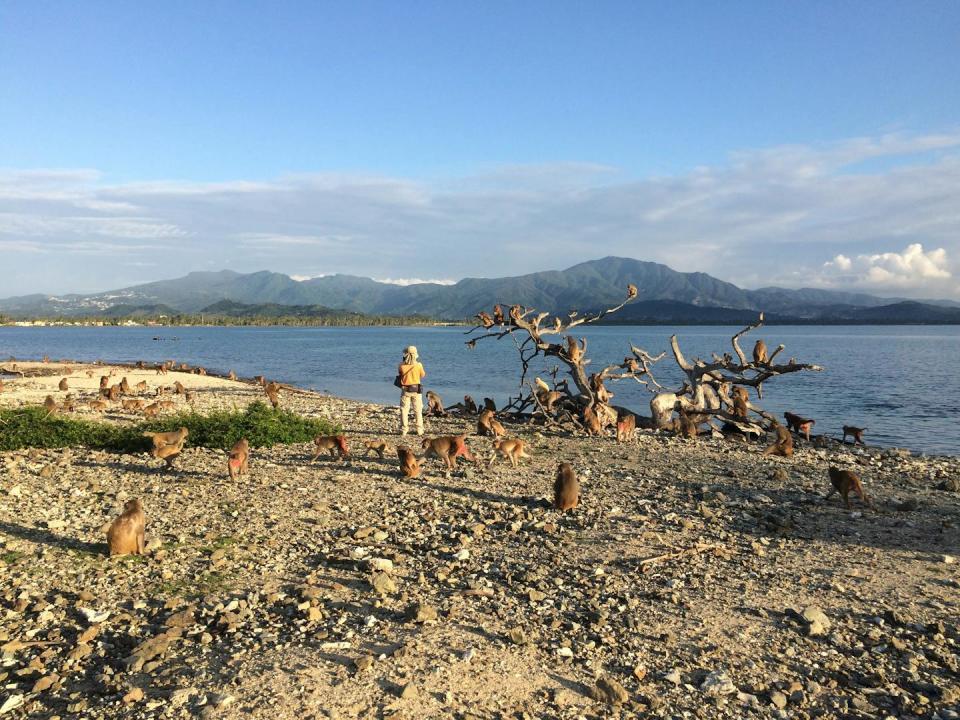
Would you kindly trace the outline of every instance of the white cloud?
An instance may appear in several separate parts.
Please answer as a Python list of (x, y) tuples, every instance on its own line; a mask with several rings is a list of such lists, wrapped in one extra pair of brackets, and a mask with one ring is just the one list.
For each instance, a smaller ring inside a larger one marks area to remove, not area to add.
[(946, 250), (941, 248), (925, 252), (921, 243), (915, 243), (908, 246), (901, 252), (889, 252), (857, 255), (854, 259), (840, 254), (825, 263), (816, 284), (824, 286), (834, 286), (880, 290), (922, 287), (930, 289), (945, 287), (953, 278)]
[(410, 278), (391, 278), (375, 278), (378, 282), (402, 286), (427, 283), (431, 284), (448, 285), (453, 285), (458, 281), (451, 279), (432, 279)]
[[(430, 181), (336, 172), (288, 175), (270, 181), (105, 183), (95, 170), (0, 171), (0, 247), (11, 270), (0, 284), (0, 296), (39, 291), (105, 290), (113, 287), (115, 274), (109, 263), (85, 257), (95, 252), (113, 254), (110, 244), (175, 248), (180, 270), (224, 268), (245, 272), (267, 269), (309, 277), (333, 272), (384, 278), (401, 285), (417, 279), (512, 275), (560, 267), (605, 255), (621, 255), (665, 263), (684, 271), (702, 271), (749, 287), (776, 284), (871, 288), (908, 296), (959, 295), (957, 259), (960, 255), (960, 132), (919, 135), (896, 134), (853, 139), (821, 146), (788, 146), (734, 153), (728, 162), (669, 177), (630, 178), (623, 170), (587, 163), (496, 167), (470, 177)], [(145, 249), (142, 262), (164, 262), (162, 249)], [(49, 261), (40, 269), (32, 258), (45, 251)], [(141, 280), (157, 279), (147, 267)], [(937, 250), (913, 252), (913, 245)]]

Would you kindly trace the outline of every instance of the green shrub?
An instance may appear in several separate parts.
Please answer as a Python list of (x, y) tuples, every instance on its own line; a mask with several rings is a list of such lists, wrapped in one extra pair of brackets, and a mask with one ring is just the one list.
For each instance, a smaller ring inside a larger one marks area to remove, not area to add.
[(244, 436), (253, 448), (309, 441), (318, 435), (339, 432), (339, 427), (321, 419), (306, 418), (288, 410), (273, 410), (261, 402), (255, 402), (242, 411), (216, 411), (206, 414), (191, 412), (125, 426), (58, 415), (47, 416), (46, 409), (39, 407), (0, 410), (0, 452), (28, 448), (55, 448), (79, 446), (117, 452), (140, 452), (149, 448), (151, 440), (143, 437), (143, 431), (163, 432), (185, 427), (189, 430), (188, 446), (228, 449)]

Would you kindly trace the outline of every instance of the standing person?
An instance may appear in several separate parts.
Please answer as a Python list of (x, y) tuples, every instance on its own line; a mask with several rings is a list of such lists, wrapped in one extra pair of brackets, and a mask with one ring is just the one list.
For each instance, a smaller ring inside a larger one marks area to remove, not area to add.
[(422, 436), (424, 432), (423, 419), (423, 405), (421, 381), (426, 375), (423, 365), (419, 362), (417, 347), (410, 345), (404, 351), (402, 362), (398, 368), (398, 377), (401, 388), (401, 434), (406, 435), (409, 429), (407, 420), (412, 402), (416, 415), (417, 435)]

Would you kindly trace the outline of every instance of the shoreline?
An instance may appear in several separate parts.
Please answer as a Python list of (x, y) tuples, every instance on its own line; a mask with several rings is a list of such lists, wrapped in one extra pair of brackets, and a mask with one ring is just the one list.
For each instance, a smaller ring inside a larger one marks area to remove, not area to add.
[[(938, 453), (901, 446), (868, 445), (864, 446), (845, 443), (833, 436), (812, 434), (812, 442), (819, 443), (819, 447), (848, 449), (854, 452), (867, 450), (892, 455), (906, 453), (913, 457), (933, 459), (960, 459), (960, 450), (956, 453)], [(355, 403), (399, 411), (399, 401), (396, 405), (363, 399), (331, 394), (308, 388), (277, 378), (267, 378), (280, 382), (287, 388), (296, 392), (321, 398), (331, 398), (345, 402)], [(69, 366), (112, 367), (136, 370), (137, 361), (103, 362), (76, 361), (68, 359), (51, 359), (49, 363), (43, 363), (42, 359), (18, 359), (14, 363), (24, 363), (40, 367), (59, 365)], [(170, 372), (191, 377), (206, 377), (229, 381), (228, 371), (206, 369), (206, 375), (197, 375), (191, 370), (181, 370), (173, 367)], [(12, 361), (0, 361), (0, 378), (17, 376), (4, 373)], [(254, 378), (238, 377), (237, 381), (255, 388), (259, 388)], [(153, 373), (152, 363), (141, 372)], [(0, 407), (4, 406), (0, 393)]]

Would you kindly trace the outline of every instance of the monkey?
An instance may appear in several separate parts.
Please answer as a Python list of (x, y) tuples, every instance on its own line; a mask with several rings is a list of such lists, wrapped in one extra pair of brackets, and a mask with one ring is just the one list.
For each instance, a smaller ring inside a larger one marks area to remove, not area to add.
[(99, 390), (102, 392), (109, 389), (109, 375), (102, 375), (100, 379), (99, 386)]
[(177, 430), (169, 432), (143, 432), (141, 436), (152, 439), (152, 448), (155, 450), (163, 446), (180, 444), (182, 447), (189, 435), (189, 431), (186, 427), (182, 427)]
[(472, 415), (476, 415), (478, 413), (478, 409), (476, 404), (473, 398), (469, 395), (465, 395), (463, 403), (465, 408), (466, 412)]
[(488, 397), (484, 397), (483, 401), (485, 409), (487, 409), (495, 413), (497, 410), (496, 405), (493, 399)]
[(733, 387), (731, 392), (733, 401), (733, 413), (735, 417), (746, 419), (748, 412), (749, 396), (747, 390), (743, 387), (738, 385)]
[(2, 378), (0, 378), (0, 392), (1, 394), (4, 390), (4, 384)]
[(833, 494), (840, 492), (847, 509), (851, 508), (849, 497), (850, 491), (859, 496), (862, 502), (872, 509), (872, 504), (865, 494), (860, 479), (857, 474), (849, 470), (841, 469), (832, 466), (827, 470), (833, 487), (824, 500), (831, 498)]
[(159, 403), (155, 402), (143, 408), (143, 412), (145, 417), (150, 418), (156, 417), (160, 411)]
[(234, 370), (231, 369), (228, 373), (227, 378), (228, 380), (235, 381), (237, 380), (237, 375)]
[(173, 390), (174, 394), (178, 395), (185, 394), (186, 390), (185, 386), (178, 380), (174, 382)]
[(117, 555), (133, 554), (142, 555), (144, 551), (144, 535), (146, 519), (140, 499), (133, 498), (125, 503), (123, 513), (114, 520), (107, 532), (107, 540), (110, 556)]
[(132, 394), (131, 388), (128, 381), (126, 375), (121, 380), (119, 385), (121, 390), (123, 394), (127, 395)]
[(512, 305), (509, 311), (509, 316), (511, 321), (511, 325), (518, 326), (522, 320), (522, 314), (520, 305)]
[(62, 378), (57, 386), (60, 391), (66, 391), (70, 389), (68, 383), (67, 378)]
[(121, 390), (119, 384), (115, 384), (110, 386), (106, 394), (107, 399), (113, 402), (119, 401), (121, 394)]
[(202, 367), (198, 367), (195, 371), (197, 375), (204, 376), (208, 375), (206, 369)]
[(74, 412), (75, 408), (74, 400), (69, 392), (62, 403), (60, 408), (62, 412)]
[(184, 397), (186, 401), (187, 402), (191, 404), (194, 402), (195, 397), (194, 393), (190, 391), (186, 391)]
[(568, 463), (559, 463), (554, 486), (554, 509), (565, 512), (575, 509), (579, 504), (581, 492), (574, 468)]
[(146, 381), (139, 381), (135, 386), (135, 390), (139, 393), (146, 392), (148, 389), (148, 385)]
[(582, 418), (587, 434), (591, 436), (601, 436), (603, 429), (599, 418), (591, 406), (587, 406), (583, 409)]
[(145, 362), (142, 360), (138, 360), (135, 364), (135, 369), (139, 369), (141, 370), (145, 369)]
[(509, 459), (512, 467), (517, 468), (520, 458), (530, 458), (531, 456), (525, 452), (525, 443), (519, 439), (508, 439), (500, 440), (495, 438), (493, 441), (494, 453), (488, 465), (492, 466), (498, 455), (501, 455)]
[(388, 443), (382, 440), (368, 440), (363, 443), (366, 449), (364, 457), (368, 457), (371, 452), (375, 452), (380, 459), (383, 459), (385, 452), (389, 451), (391, 447)]
[(603, 378), (600, 373), (593, 373), (590, 377), (589, 381), (596, 400), (601, 403), (608, 403), (613, 396), (613, 394), (605, 387)]
[(479, 320), (481, 324), (485, 329), (491, 329), (494, 325), (494, 321), (488, 313), (484, 311), (480, 311), (474, 316)]
[(155, 395), (157, 397), (161, 397), (167, 394), (169, 388), (165, 386), (159, 386), (156, 388)]
[(409, 448), (402, 446), (397, 446), (396, 450), (400, 464), (402, 475), (407, 478), (415, 478), (419, 477), (421, 470), (419, 462), (415, 454)]
[(124, 410), (135, 411), (144, 409), (144, 404), (142, 400), (138, 399), (128, 399), (122, 401), (122, 406)]
[(248, 465), (249, 443), (244, 437), (236, 443), (230, 451), (228, 457), (228, 473), (231, 481), (236, 481), (243, 473), (248, 471)]
[(486, 408), (479, 412), (477, 424), (477, 435), (484, 436), (494, 434), (490, 424), (494, 417), (494, 412), (488, 408)]
[(496, 304), (493, 309), (493, 322), (497, 325), (501, 326), (505, 324), (505, 319), (504, 315), (503, 310), (500, 304)]
[(627, 295), (628, 299), (632, 299), (637, 297), (638, 291), (637, 287), (633, 284), (628, 284), (627, 289)]
[(278, 383), (271, 382), (264, 386), (265, 392), (273, 408), (276, 409), (279, 407), (279, 391), (280, 387)]
[(806, 440), (810, 441), (810, 429), (815, 424), (815, 420), (804, 418), (790, 412), (785, 412), (784, 417), (786, 420), (788, 429), (805, 435)]
[(457, 436), (444, 436), (433, 439), (425, 438), (422, 443), (423, 458), (434, 456), (443, 460), (449, 470), (454, 470), (456, 463), (456, 456), (462, 456), (468, 461), (477, 462), (476, 457), (471, 454), (465, 442), (465, 435)]
[(766, 344), (762, 339), (757, 341), (753, 350), (753, 354), (754, 364), (759, 365), (764, 365), (768, 363), (768, 353)]
[(776, 434), (776, 441), (768, 446), (764, 451), (762, 455), (770, 455), (786, 457), (790, 457), (794, 454), (793, 439), (788, 429), (776, 423), (773, 428)]
[(341, 459), (346, 461), (350, 456), (347, 444), (346, 437), (342, 434), (330, 436), (319, 436), (314, 439), (315, 449), (316, 451), (311, 461), (316, 461), (323, 451), (327, 451), (331, 459), (338, 454)]
[(616, 427), (616, 438), (618, 442), (628, 442), (634, 438), (636, 427), (636, 417), (632, 414), (626, 414), (618, 419)]
[(642, 367), (636, 357), (626, 357), (623, 362), (622, 367), (626, 370), (631, 373), (642, 373)]
[(94, 375), (94, 371), (89, 369), (85, 371), (86, 377), (89, 379), (93, 377)]
[[(579, 364), (582, 354), (584, 348), (578, 343), (575, 337), (567, 335), (566, 337), (567, 349), (565, 354), (571, 363), (575, 364)], [(585, 340), (583, 340), (584, 345), (585, 347)]]
[(444, 409), (441, 397), (435, 392), (431, 390), (426, 392), (426, 396), (428, 401), (427, 415), (435, 415), (443, 417), (448, 416)]
[(849, 434), (853, 439), (853, 444), (860, 444), (865, 445), (862, 436), (866, 429), (867, 428), (860, 428), (853, 426), (848, 426), (844, 425), (842, 428), (843, 436), (842, 442), (846, 443), (846, 438)]
[(175, 409), (176, 405), (175, 401), (171, 400), (161, 400), (156, 403), (161, 411), (164, 410), (170, 410)]
[(47, 395), (44, 402), (44, 407), (47, 412), (47, 416), (52, 415), (56, 413), (58, 408), (57, 404), (52, 395)]
[(87, 403), (88, 407), (97, 412), (102, 412), (106, 411), (109, 407), (107, 403), (101, 400), (92, 400)]
[(676, 430), (679, 436), (695, 440), (699, 438), (699, 426), (698, 417), (688, 413), (682, 406), (678, 411), (678, 420)]
[(50, 362), (50, 359), (48, 355), (44, 355), (42, 359), (42, 363), (47, 364), (51, 363)]
[(161, 364), (157, 364), (155, 368), (157, 375), (165, 375), (168, 373), (168, 369), (167, 364), (163, 363)]
[(179, 367), (179, 370), (185, 372), (189, 372), (190, 370), (190, 366), (186, 363), (181, 363)]
[(265, 377), (262, 375), (258, 375), (254, 377), (255, 382), (263, 387), (267, 386), (267, 381)]
[(164, 460), (168, 469), (172, 468), (174, 462), (182, 451), (183, 447), (183, 443), (172, 444), (164, 445), (158, 448), (154, 448), (151, 453), (155, 458)]

